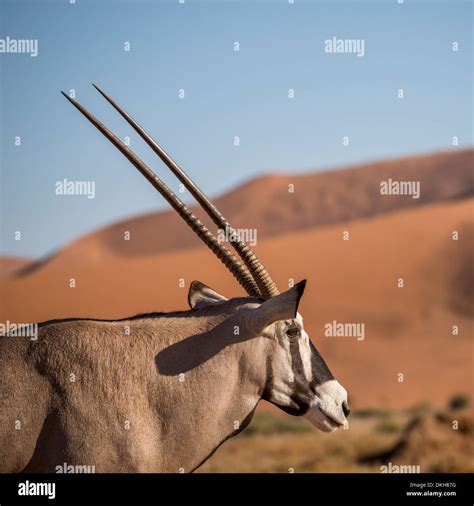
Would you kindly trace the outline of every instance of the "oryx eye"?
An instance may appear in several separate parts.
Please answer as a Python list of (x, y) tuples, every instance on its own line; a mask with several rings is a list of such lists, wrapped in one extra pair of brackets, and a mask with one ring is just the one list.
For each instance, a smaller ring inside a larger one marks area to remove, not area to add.
[(296, 338), (300, 336), (300, 329), (296, 326), (290, 326), (289, 328), (288, 326), (286, 333), (289, 338)]

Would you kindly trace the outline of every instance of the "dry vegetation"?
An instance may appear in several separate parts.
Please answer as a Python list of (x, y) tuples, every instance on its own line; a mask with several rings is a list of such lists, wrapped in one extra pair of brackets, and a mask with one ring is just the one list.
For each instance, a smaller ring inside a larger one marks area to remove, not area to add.
[(327, 435), (315, 430), (306, 420), (263, 411), (258, 412), (250, 426), (238, 436), (224, 444), (209, 461), (200, 468), (200, 472), (381, 472), (381, 466), (388, 463), (400, 466), (412, 465), (419, 466), (420, 472), (474, 472), (474, 410), (465, 408), (436, 411), (426, 406), (420, 406), (414, 409), (402, 411), (368, 410), (352, 413), (350, 430)]

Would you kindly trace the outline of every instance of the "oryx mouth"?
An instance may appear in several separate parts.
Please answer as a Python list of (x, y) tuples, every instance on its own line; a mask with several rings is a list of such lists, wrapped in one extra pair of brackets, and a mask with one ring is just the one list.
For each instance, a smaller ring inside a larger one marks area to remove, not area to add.
[(318, 405), (316, 406), (330, 424), (334, 425), (337, 428), (341, 427), (345, 427), (349, 426), (347, 420), (341, 421), (340, 420), (335, 418), (334, 415), (328, 413), (323, 410), (321, 406)]
[(324, 432), (332, 432), (340, 428), (348, 428), (348, 422), (344, 413), (336, 413), (332, 410), (324, 409), (318, 401), (308, 410), (305, 416), (315, 427)]
[(348, 428), (348, 424), (347, 417), (351, 414), (347, 400), (347, 391), (335, 380), (330, 380), (316, 387), (316, 397), (312, 405), (305, 416), (309, 421), (319, 429), (325, 432), (332, 432), (340, 427)]

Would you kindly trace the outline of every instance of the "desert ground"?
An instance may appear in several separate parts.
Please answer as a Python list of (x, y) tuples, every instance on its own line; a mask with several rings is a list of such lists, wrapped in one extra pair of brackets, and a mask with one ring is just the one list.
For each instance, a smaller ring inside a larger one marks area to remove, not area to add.
[[(217, 199), (218, 205), (236, 228), (257, 228), (258, 240), (255, 249), (281, 290), (304, 277), (309, 281), (300, 308), (308, 333), (341, 384), (347, 388), (353, 412), (350, 429), (329, 435), (316, 432), (306, 421), (285, 415), (263, 402), (248, 430), (224, 444), (203, 467), (202, 471), (378, 471), (386, 463), (421, 466), (421, 471), (473, 471), (472, 434), (474, 419), (470, 405), (473, 392), (473, 366), (474, 206), (473, 150), (465, 150), (383, 162), (351, 168), (293, 175), (270, 174), (246, 183)], [(186, 309), (188, 284), (196, 278), (229, 297), (243, 295), (239, 285), (171, 212), (158, 212), (117, 223), (82, 237), (44, 259), (3, 258), (0, 263), (0, 321), (31, 323), (65, 317), (121, 318), (139, 313)], [(409, 196), (380, 195), (379, 182), (387, 178), (421, 181), (420, 199)], [(365, 337), (325, 337), (325, 324), (332, 321), (365, 323)], [(130, 231), (130, 240), (124, 240), (125, 231)]]

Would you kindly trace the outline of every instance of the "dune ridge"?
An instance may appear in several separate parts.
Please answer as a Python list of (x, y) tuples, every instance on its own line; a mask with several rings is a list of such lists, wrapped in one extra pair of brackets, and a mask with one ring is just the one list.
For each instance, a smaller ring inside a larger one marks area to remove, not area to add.
[[(346, 222), (431, 203), (465, 198), (474, 194), (474, 150), (468, 149), (376, 162), (343, 169), (287, 175), (283, 174), (268, 174), (255, 178), (228, 192), (215, 200), (217, 206), (236, 228), (256, 229), (258, 240), (293, 231)], [(107, 250), (128, 258), (172, 251), (201, 245), (199, 240), (171, 209), (130, 218), (92, 232), (70, 243), (50, 257), (38, 260), (18, 271), (17, 275), (28, 275), (53, 260), (73, 262), (79, 257), (85, 262), (95, 263)], [(420, 198), (387, 196), (380, 194), (380, 183), (389, 179), (403, 181), (419, 181), (421, 190)], [(190, 206), (211, 230), (215, 228), (201, 210)], [(124, 231), (130, 232), (131, 241), (124, 241)], [(288, 191), (291, 184), (294, 194)]]

